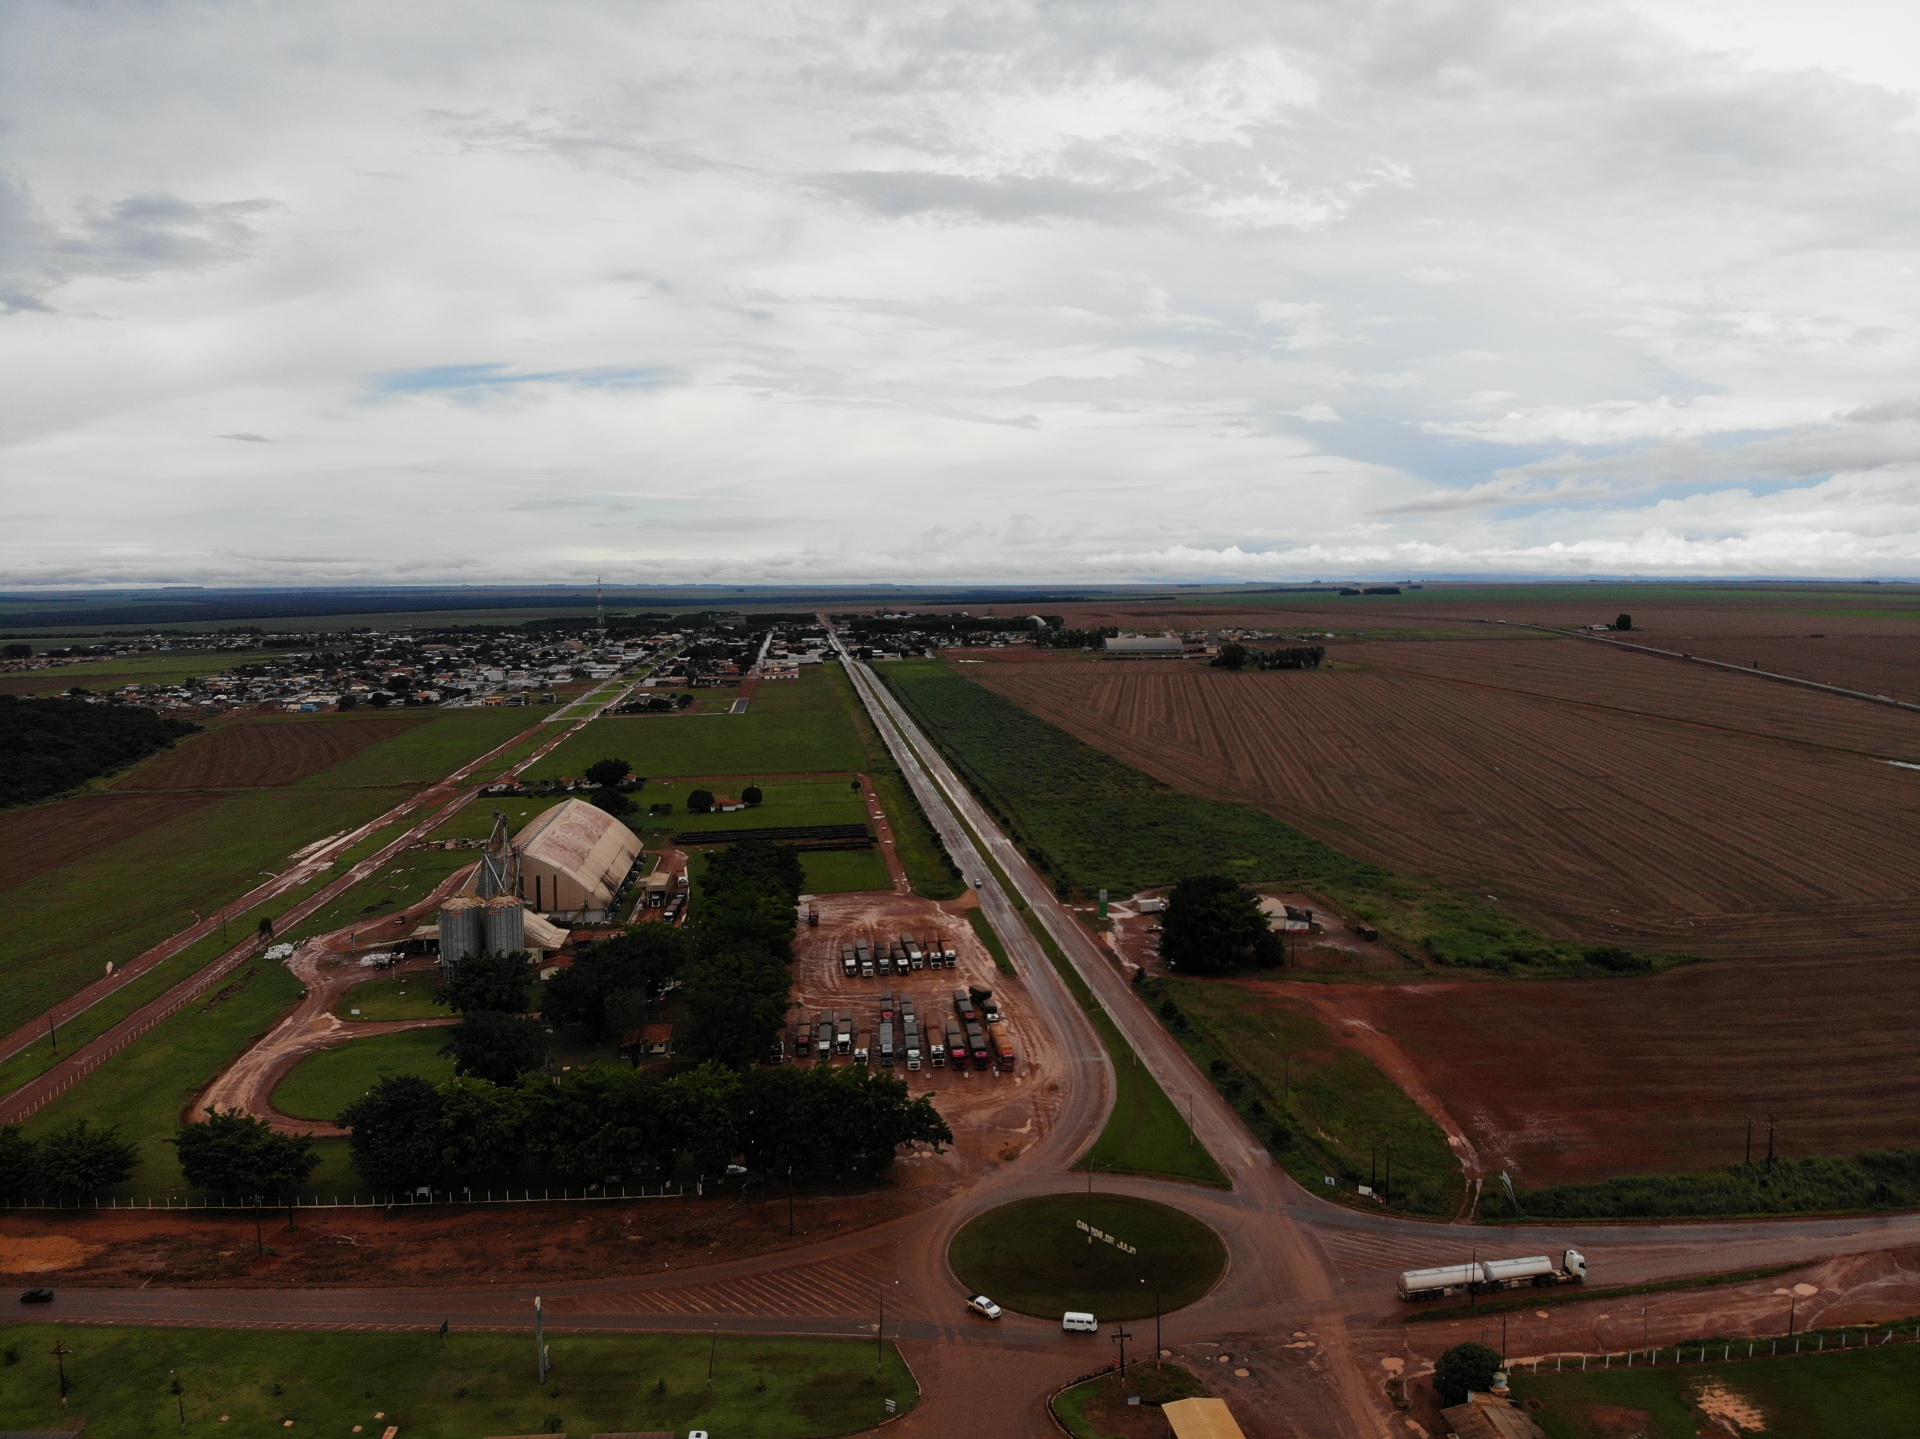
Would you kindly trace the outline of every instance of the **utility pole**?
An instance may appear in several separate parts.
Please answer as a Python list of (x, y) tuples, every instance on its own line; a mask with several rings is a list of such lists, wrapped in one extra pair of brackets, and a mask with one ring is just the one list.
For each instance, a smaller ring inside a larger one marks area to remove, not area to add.
[(1126, 1342), (1133, 1337), (1123, 1326), (1117, 1328), (1112, 1340), (1119, 1345), (1120, 1365), (1120, 1377), (1124, 1383), (1126, 1372)]
[(70, 1386), (64, 1371), (64, 1358), (73, 1352), (65, 1348), (63, 1340), (57, 1340), (55, 1346), (50, 1352), (56, 1359), (59, 1376), (59, 1390), (62, 1404), (65, 1408)]
[(48, 1011), (48, 1019), (49, 1035), (53, 1050), (56, 1055), (58, 1051), (57, 1036), (52, 1011)]
[(1155, 1307), (1155, 1346), (1154, 1365), (1157, 1370), (1160, 1366), (1163, 1346), (1161, 1324), (1162, 1318), (1161, 1294), (1157, 1284), (1142, 1278), (1141, 1283), (1150, 1287), (1154, 1295)]
[(1753, 1130), (1753, 1120), (1750, 1115), (1747, 1120), (1747, 1126), (1744, 1164), (1751, 1166)]
[(549, 1372), (549, 1360), (548, 1349), (544, 1339), (543, 1306), (541, 1298), (537, 1295), (534, 1301), (534, 1322), (537, 1356), (537, 1382), (543, 1387), (547, 1381)]
[(1382, 1202), (1384, 1207), (1390, 1207), (1391, 1173), (1391, 1146), (1389, 1143), (1385, 1148), (1385, 1182), (1382, 1189)]
[(1766, 1167), (1767, 1173), (1771, 1174), (1774, 1166), (1775, 1150), (1775, 1133), (1776, 1117), (1769, 1113), (1768, 1148)]
[(1793, 1337), (1795, 1330), (1795, 1319), (1797, 1307), (1797, 1294), (1790, 1294), (1790, 1313), (1788, 1337)]
[(175, 1372), (170, 1370), (170, 1389), (176, 1398), (181, 1428), (184, 1434), (187, 1429), (187, 1425), (184, 1407), (183, 1387)]
[(1087, 1167), (1087, 1243), (1090, 1247), (1093, 1243), (1092, 1226), (1092, 1192), (1093, 1168), (1090, 1161)]
[(714, 1322), (712, 1333), (710, 1347), (709, 1368), (707, 1378), (707, 1386), (710, 1391), (713, 1380), (717, 1350), (717, 1321)]
[(884, 1309), (884, 1289), (879, 1294), (879, 1315), (876, 1327), (876, 1369), (883, 1363)]
[(789, 1165), (789, 1237), (794, 1236), (795, 1230), (794, 1193), (794, 1182), (792, 1165)]

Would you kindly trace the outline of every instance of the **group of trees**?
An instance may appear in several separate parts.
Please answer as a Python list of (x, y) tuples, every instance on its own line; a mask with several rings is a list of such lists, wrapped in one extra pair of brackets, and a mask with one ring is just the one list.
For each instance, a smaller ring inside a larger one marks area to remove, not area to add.
[(677, 927), (658, 923), (638, 926), (608, 940), (577, 946), (573, 966), (558, 971), (545, 985), (541, 1014), (549, 1024), (583, 1024), (596, 1041), (611, 1035), (616, 1038), (651, 1021), (669, 987), (682, 979), (694, 953), (692, 934)]
[(1260, 907), (1260, 895), (1228, 876), (1204, 874), (1183, 878), (1171, 891), (1162, 921), (1161, 954), (1174, 968), (1186, 974), (1223, 974), (1252, 965), (1271, 967), (1284, 962), (1283, 942)]
[(182, 1171), (190, 1186), (232, 1200), (262, 1202), (293, 1195), (307, 1181), (320, 1160), (309, 1137), (278, 1134), (265, 1122), (235, 1109), (228, 1111), (208, 1110), (204, 1122), (184, 1126), (174, 1140)]
[(535, 1174), (581, 1185), (671, 1175), (686, 1155), (702, 1175), (717, 1175), (737, 1159), (758, 1170), (884, 1171), (901, 1143), (949, 1144), (953, 1135), (925, 1095), (912, 1100), (903, 1081), (855, 1067), (733, 1069), (710, 1062), (668, 1079), (653, 1071), (602, 1066), (572, 1071), (553, 1081), (531, 1080), (507, 1086), (458, 1077), (438, 1087), (417, 1076), (388, 1076), (342, 1114), (356, 1168), (369, 1183), (386, 1192), (510, 1183)]
[(1232, 671), (1247, 669), (1262, 670), (1284, 670), (1317, 668), (1325, 658), (1325, 647), (1317, 645), (1267, 649), (1250, 648), (1235, 641), (1222, 645), (1210, 665)]
[(72, 698), (25, 698), (0, 694), (0, 806), (32, 803), (66, 791), (96, 776), (111, 773), (172, 745), (176, 740), (199, 731), (199, 725), (164, 717), (140, 706), (95, 704)]
[(456, 1073), (509, 1084), (521, 1074), (545, 1065), (550, 1049), (550, 1033), (546, 1026), (526, 1014), (532, 977), (526, 952), (470, 955), (454, 966), (434, 995), (437, 1002), (447, 1005), (463, 1016), (461, 1023), (450, 1029), (442, 1051), (454, 1058)]
[(797, 901), (805, 882), (801, 859), (796, 850), (761, 840), (735, 842), (710, 858), (700, 884), (702, 900), (694, 926), (695, 953), (686, 980), (686, 1018), (681, 1049), (687, 1054), (743, 1068), (764, 1058), (789, 1006)]
[(83, 1119), (36, 1140), (27, 1138), (18, 1124), (0, 1127), (0, 1202), (19, 1202), (36, 1199), (83, 1200), (127, 1181), (139, 1160), (136, 1146), (120, 1138), (116, 1127), (95, 1130)]

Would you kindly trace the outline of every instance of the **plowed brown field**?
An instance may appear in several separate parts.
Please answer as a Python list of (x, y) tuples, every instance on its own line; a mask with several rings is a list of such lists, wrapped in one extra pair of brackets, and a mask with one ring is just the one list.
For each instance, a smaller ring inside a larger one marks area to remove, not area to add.
[(336, 718), (250, 720), (214, 725), (114, 783), (116, 790), (226, 789), (283, 786), (321, 770), (421, 722), (417, 717), (350, 715)]
[(1713, 955), (1910, 953), (1920, 932), (1913, 899), (1920, 868), (1920, 773), (1887, 762), (1920, 763), (1920, 716), (1573, 640), (1366, 644), (1337, 654), (1365, 668), (1238, 675), (1185, 663), (983, 665), (962, 670), (1071, 732), (1192, 793), (1257, 804), (1348, 852), (1495, 896), (1551, 932), (1576, 938)]
[(1248, 983), (1306, 1002), (1334, 1029), (1363, 1023), (1400, 1049), (1475, 1148), (1485, 1173), (1508, 1169), (1529, 1185), (1588, 1181), (1621, 1174), (1675, 1172), (1735, 1162), (1743, 1157), (1748, 1116), (1759, 1117), (1756, 1153), (1764, 1153), (1766, 1115), (1778, 1116), (1780, 1153), (1796, 1157), (1915, 1146), (1920, 1134), (1920, 970), (1911, 959), (1848, 958), (1686, 966), (1651, 978), (1536, 984), (1457, 982), (1370, 986)]
[(217, 796), (209, 794), (151, 794), (143, 795), (91, 795), (0, 814), (0, 890), (7, 889), (214, 802)]

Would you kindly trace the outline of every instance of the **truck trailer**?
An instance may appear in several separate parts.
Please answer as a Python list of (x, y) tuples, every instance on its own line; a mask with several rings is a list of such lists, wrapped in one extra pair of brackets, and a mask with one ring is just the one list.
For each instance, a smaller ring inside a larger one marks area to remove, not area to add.
[(1579, 1251), (1566, 1249), (1558, 1266), (1547, 1256), (1486, 1260), (1403, 1272), (1396, 1283), (1400, 1299), (1414, 1301), (1441, 1298), (1458, 1293), (1482, 1294), (1526, 1287), (1545, 1287), (1582, 1283), (1586, 1277), (1586, 1260)]

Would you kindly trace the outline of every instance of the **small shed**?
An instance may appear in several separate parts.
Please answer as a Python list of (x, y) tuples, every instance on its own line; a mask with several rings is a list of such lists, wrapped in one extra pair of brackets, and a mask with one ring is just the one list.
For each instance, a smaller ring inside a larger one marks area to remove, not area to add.
[(1162, 1406), (1174, 1439), (1246, 1439), (1225, 1400), (1212, 1397), (1204, 1397), (1173, 1401)]
[(1524, 1412), (1506, 1400), (1493, 1395), (1469, 1392), (1468, 1403), (1441, 1410), (1447, 1433), (1459, 1439), (1546, 1439), (1545, 1432)]

